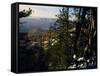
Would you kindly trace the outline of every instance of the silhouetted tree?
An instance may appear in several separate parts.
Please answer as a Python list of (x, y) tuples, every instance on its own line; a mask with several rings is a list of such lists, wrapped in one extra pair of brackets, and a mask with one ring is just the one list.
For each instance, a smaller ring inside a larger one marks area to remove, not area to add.
[(19, 12), (18, 14), (19, 18), (25, 17), (29, 16), (32, 12), (32, 9), (30, 7), (29, 10), (25, 10), (24, 8), (24, 10)]

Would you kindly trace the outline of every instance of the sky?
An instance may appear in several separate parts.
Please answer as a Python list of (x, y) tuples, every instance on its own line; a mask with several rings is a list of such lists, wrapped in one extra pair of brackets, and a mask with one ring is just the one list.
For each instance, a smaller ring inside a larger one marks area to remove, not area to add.
[[(22, 22), (27, 22), (23, 24), (19, 24), (22, 26), (20, 26), (20, 30), (24, 30), (25, 31), (26, 30), (27, 31), (33, 28), (33, 26), (38, 28), (42, 28), (47, 29), (50, 25), (51, 27), (51, 23), (54, 24), (54, 21), (58, 18), (54, 15), (56, 15), (60, 14), (60, 9), (61, 11), (63, 7), (58, 7), (60, 6), (56, 7), (58, 6), (43, 6), (39, 5), (41, 6), (37, 5), (19, 5), (19, 11), (23, 11), (25, 8), (25, 10), (29, 10), (30, 7), (32, 10), (32, 14), (28, 17), (21, 18), (20, 21), (20, 22), (24, 23)], [(74, 9), (70, 7), (69, 10), (69, 16), (71, 13), (75, 11), (72, 10)], [(68, 19), (71, 20), (75, 19), (75, 16), (72, 15), (68, 17), (70, 18)], [(45, 20), (46, 17), (47, 20)], [(51, 19), (54, 18), (54, 20)], [(43, 20), (40, 20), (41, 19)]]
[(30, 17), (34, 17), (32, 18), (37, 17), (50, 18), (56, 18), (55, 14), (56, 15), (59, 14), (59, 10), (63, 8), (62, 7), (58, 7), (50, 6), (41, 6), (37, 5), (39, 6), (35, 5), (19, 5), (19, 11), (21, 11), (25, 9), (26, 10), (28, 10), (30, 7), (32, 10), (32, 15), (31, 13)]

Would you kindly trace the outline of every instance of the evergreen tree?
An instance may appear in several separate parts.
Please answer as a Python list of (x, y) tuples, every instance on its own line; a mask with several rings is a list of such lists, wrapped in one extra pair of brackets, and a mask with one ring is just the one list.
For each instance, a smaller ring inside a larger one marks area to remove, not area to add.
[[(52, 53), (51, 52), (54, 54), (50, 55), (48, 62), (49, 61), (50, 61), (50, 65), (51, 69), (53, 67), (55, 69), (67, 69), (69, 65), (70, 66), (72, 64), (69, 64), (73, 61), (72, 60), (73, 55), (72, 57), (73, 49), (70, 47), (74, 46), (72, 44), (72, 39), (71, 41), (72, 37), (72, 31), (70, 30), (73, 30), (73, 26), (70, 22), (69, 24), (69, 8), (63, 7), (61, 11), (60, 9), (60, 14), (55, 16), (59, 17), (58, 18), (54, 26), (50, 27), (50, 31), (54, 33), (51, 33), (50, 41), (52, 42), (49, 42), (49, 49), (48, 53), (49, 51), (48, 55)], [(52, 59), (54, 60), (51, 60)]]
[[(69, 67), (70, 66), (75, 64), (76, 66), (74, 67), (78, 68), (82, 68), (82, 66), (80, 67), (81, 64), (85, 65), (84, 68), (90, 68), (90, 65), (94, 66), (94, 63), (96, 67), (96, 57), (96, 39), (97, 41), (96, 36), (96, 9), (84, 8), (75, 8), (63, 7), (61, 11), (60, 9), (60, 14), (56, 15), (58, 19), (57, 20), (54, 26), (51, 26), (49, 30), (49, 34), (50, 34), (48, 47), (47, 54), (48, 62), (47, 60), (50, 69), (68, 69)], [(75, 19), (71, 18), (71, 16), (75, 16)], [(73, 10), (73, 13), (69, 11), (72, 10)]]
[(19, 12), (18, 14), (19, 18), (25, 17), (29, 16), (32, 12), (32, 9), (30, 7), (29, 10), (26, 11), (24, 8), (24, 10)]

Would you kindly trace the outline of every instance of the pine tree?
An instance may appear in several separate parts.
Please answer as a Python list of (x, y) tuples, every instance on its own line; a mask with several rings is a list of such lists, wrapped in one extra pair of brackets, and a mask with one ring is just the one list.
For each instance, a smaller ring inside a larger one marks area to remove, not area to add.
[(19, 18), (25, 17), (29, 16), (32, 12), (32, 9), (30, 7), (29, 10), (26, 11), (25, 9), (19, 12), (18, 14)]
[[(60, 9), (60, 14), (55, 16), (59, 17), (58, 18), (55, 24), (55, 25), (50, 27), (50, 31), (51, 35), (49, 43), (49, 47), (48, 54), (50, 57), (47, 57), (50, 59), (48, 60), (50, 63), (49, 62), (50, 68), (57, 69), (67, 69), (68, 67), (72, 61), (73, 54), (71, 53), (73, 53), (73, 49), (70, 47), (74, 46), (72, 44), (72, 39), (71, 41), (72, 37), (72, 32), (71, 30), (73, 29), (73, 25), (70, 23), (69, 22), (69, 8), (63, 7), (61, 11)], [(52, 52), (52, 56), (51, 54)]]
[[(50, 33), (48, 48), (47, 52), (48, 58), (48, 62), (47, 60), (50, 69), (68, 69), (68, 67), (74, 64), (76, 64), (76, 68), (83, 68), (78, 66), (81, 64), (85, 65), (85, 67), (89, 68), (91, 67), (88, 67), (93, 61), (96, 66), (96, 49), (97, 51), (96, 44), (96, 24), (97, 26), (96, 19), (96, 9), (84, 8), (75, 8), (63, 7), (61, 11), (60, 9), (60, 14), (56, 15), (58, 19), (57, 20), (54, 26), (51, 26), (49, 30), (49, 35)], [(70, 16), (75, 16), (75, 20), (70, 20)], [(75, 11), (72, 13), (69, 11), (71, 10)], [(83, 58), (81, 61), (78, 59)], [(92, 62), (91, 60), (92, 57)], [(90, 60), (89, 62), (87, 61)]]

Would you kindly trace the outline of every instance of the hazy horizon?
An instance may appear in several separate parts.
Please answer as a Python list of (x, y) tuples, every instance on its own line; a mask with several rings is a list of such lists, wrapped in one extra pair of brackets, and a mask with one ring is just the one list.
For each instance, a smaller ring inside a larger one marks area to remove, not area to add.
[[(28, 10), (29, 8), (32, 9), (32, 14), (30, 16), (26, 17), (20, 18), (20, 23), (24, 23), (23, 24), (19, 24), (20, 26), (20, 31), (30, 31), (33, 27), (40, 28), (44, 30), (48, 30), (51, 25), (54, 25), (55, 21), (56, 23), (57, 16), (56, 15), (60, 14), (60, 9), (61, 11), (63, 7), (55, 6), (47, 6), (33, 5), (19, 5), (19, 12), (24, 10)], [(70, 15), (69, 20), (75, 20), (76, 18), (73, 14), (72, 16), (73, 10), (72, 6), (71, 8), (70, 6), (69, 11), (70, 12), (69, 15)]]
[(21, 18), (20, 21), (21, 23), (19, 25), (19, 31), (22, 32), (28, 32), (32, 30), (34, 28), (38, 29), (36, 28), (38, 28), (42, 30), (48, 30), (51, 25), (55, 25), (53, 24), (57, 21), (56, 20), (55, 18), (36, 18), (24, 17), (26, 18)]

